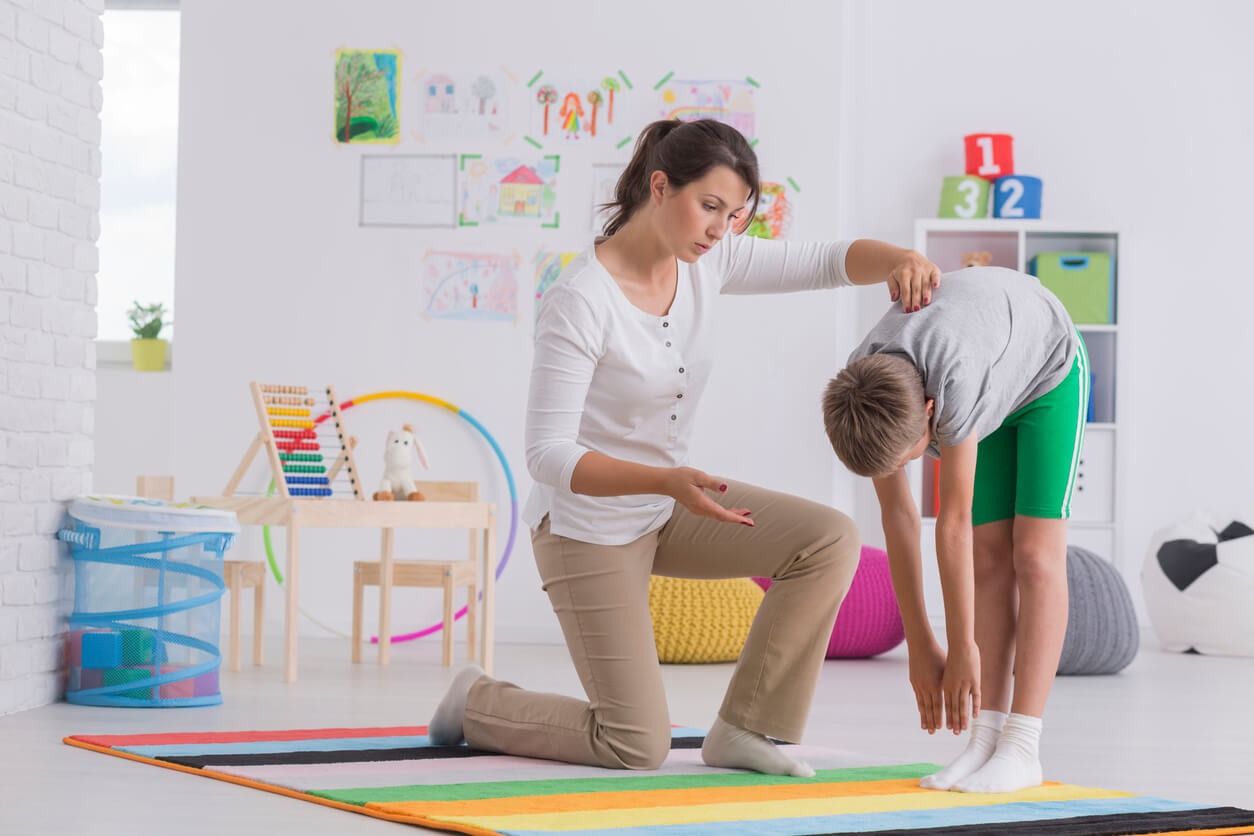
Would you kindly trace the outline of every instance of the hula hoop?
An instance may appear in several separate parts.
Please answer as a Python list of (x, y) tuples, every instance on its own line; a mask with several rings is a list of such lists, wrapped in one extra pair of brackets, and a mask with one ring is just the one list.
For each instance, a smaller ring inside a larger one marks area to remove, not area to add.
[[(491, 447), (504, 473), (509, 491), (511, 513), (510, 526), (504, 549), (495, 569), (494, 576), (499, 579), (511, 555), (516, 536), (518, 520), (518, 505), (515, 485), (511, 470), (501, 448), (493, 437), (481, 423), (467, 412), (444, 400), (421, 393), (406, 391), (386, 391), (366, 395), (341, 402), (339, 408), (343, 411), (357, 404), (386, 399), (403, 399), (416, 400), (447, 409), (465, 420), (481, 434)], [(263, 526), (263, 536), (268, 563), (277, 582), (283, 584), (283, 578), (279, 570), (272, 546), (269, 526)], [(411, 633), (391, 636), (391, 644), (414, 640), (442, 630), (444, 622), (437, 622), (425, 628)], [(454, 620), (461, 619), (467, 612), (467, 607), (463, 607), (455, 613)], [(321, 423), (331, 417), (328, 412), (315, 419), (315, 423)], [(378, 644), (378, 636), (373, 636), (370, 642)]]

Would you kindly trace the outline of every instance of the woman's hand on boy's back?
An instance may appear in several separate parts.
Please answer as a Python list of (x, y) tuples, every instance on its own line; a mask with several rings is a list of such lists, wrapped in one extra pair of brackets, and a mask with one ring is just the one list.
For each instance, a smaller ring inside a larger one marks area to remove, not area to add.
[(940, 728), (943, 721), (943, 695), (942, 684), (946, 658), (944, 652), (935, 639), (932, 638), (921, 646), (909, 648), (909, 678), (916, 697), (916, 703), (920, 714), (921, 728), (932, 735)]
[(903, 253), (898, 262), (890, 272), (887, 283), (892, 301), (901, 301), (905, 313), (919, 310), (930, 303), (933, 290), (939, 286), (941, 281), (941, 272), (937, 265), (915, 250), (908, 250)]
[(679, 467), (668, 470), (665, 479), (665, 494), (671, 496), (681, 505), (694, 514), (721, 521), (754, 526), (749, 509), (726, 508), (714, 501), (705, 491), (712, 491), (724, 494), (727, 490), (727, 484), (723, 481), (691, 467)]
[(981, 678), (979, 650), (973, 640), (950, 648), (946, 658), (942, 687), (944, 694), (946, 727), (957, 735), (966, 730), (969, 724), (968, 710), (971, 717), (978, 716), (981, 699), (980, 684)]

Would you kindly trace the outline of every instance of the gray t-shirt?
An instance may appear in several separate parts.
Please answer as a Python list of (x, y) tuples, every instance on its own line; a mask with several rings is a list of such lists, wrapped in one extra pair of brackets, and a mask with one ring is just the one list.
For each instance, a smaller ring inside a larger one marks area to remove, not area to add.
[(1001, 267), (973, 267), (945, 274), (928, 307), (908, 315), (894, 304), (851, 355), (850, 362), (872, 354), (889, 354), (903, 357), (919, 368), (927, 397), (935, 399), (932, 441), (926, 453), (938, 459), (940, 447), (957, 445), (973, 433), (982, 440), (996, 430), (1010, 414), (1056, 387), (1068, 375), (1079, 347), (1079, 337), (1062, 303), (1034, 277)]

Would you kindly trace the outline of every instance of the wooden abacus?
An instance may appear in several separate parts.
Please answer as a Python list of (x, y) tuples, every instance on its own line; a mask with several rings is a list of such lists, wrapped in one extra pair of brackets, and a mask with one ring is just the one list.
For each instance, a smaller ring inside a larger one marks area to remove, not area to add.
[[(325, 387), (325, 401), (311, 396), (307, 387), (253, 383), (249, 385), (261, 430), (251, 444), (224, 490), (223, 496), (232, 496), (255, 457), (264, 447), (279, 494), (284, 497), (318, 498), (331, 497), (337, 493), (335, 486), (342, 470), (348, 486), (338, 492), (357, 500), (366, 500), (352, 452), (357, 440), (346, 436), (334, 387)], [(326, 464), (329, 452), (335, 454), (330, 465)]]

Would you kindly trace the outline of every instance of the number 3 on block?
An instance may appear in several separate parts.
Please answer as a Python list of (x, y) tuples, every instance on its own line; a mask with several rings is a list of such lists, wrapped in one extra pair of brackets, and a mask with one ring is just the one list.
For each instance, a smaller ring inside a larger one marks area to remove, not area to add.
[(944, 218), (961, 218), (966, 219), (983, 218), (987, 215), (990, 191), (990, 181), (974, 176), (944, 177), (939, 213), (938, 216)]

